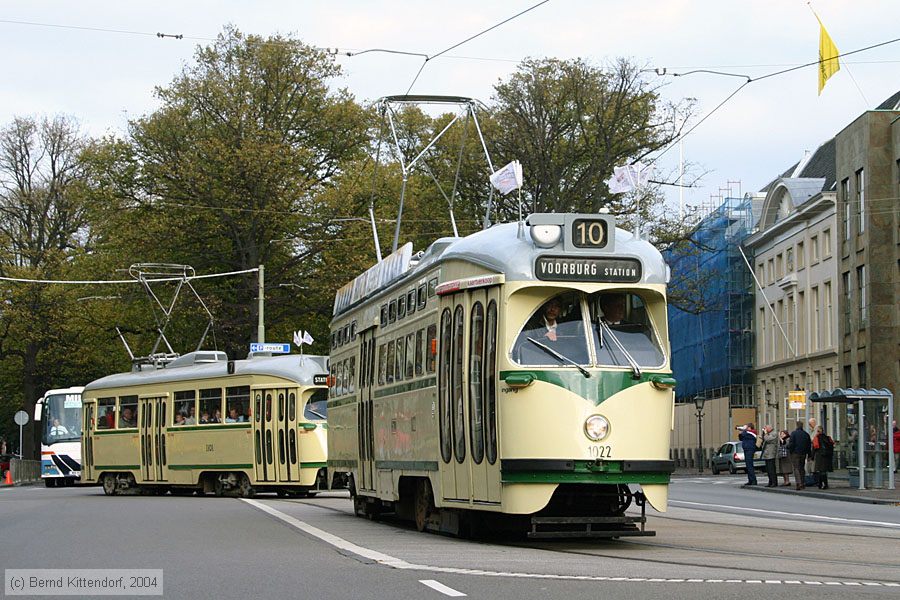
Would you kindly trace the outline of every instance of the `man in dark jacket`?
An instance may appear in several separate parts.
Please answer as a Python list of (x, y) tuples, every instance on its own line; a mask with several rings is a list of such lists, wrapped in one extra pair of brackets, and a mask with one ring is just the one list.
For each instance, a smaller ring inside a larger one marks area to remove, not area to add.
[(796, 490), (800, 490), (805, 489), (805, 462), (811, 454), (812, 445), (810, 435), (803, 430), (803, 421), (797, 421), (796, 428), (791, 434), (788, 443), (793, 470), (796, 483)]
[(753, 486), (757, 485), (757, 480), (754, 468), (754, 454), (757, 448), (757, 435), (754, 429), (753, 423), (748, 423), (746, 426), (738, 428), (741, 432), (738, 437), (741, 442), (743, 451), (748, 479), (746, 486)]

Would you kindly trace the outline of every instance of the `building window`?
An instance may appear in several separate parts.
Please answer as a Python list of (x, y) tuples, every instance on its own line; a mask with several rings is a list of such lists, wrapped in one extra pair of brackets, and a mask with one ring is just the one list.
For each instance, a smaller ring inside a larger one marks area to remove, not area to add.
[(859, 328), (861, 329), (866, 327), (867, 323), (867, 309), (866, 286), (866, 272), (865, 265), (862, 265), (856, 268), (858, 299), (859, 311), (858, 315), (859, 319)]
[(784, 274), (784, 269), (783, 254), (778, 254), (776, 258), (775, 267), (775, 275), (777, 281), (782, 278)]
[(830, 229), (823, 230), (822, 249), (822, 256), (827, 257), (832, 255), (831, 234)]
[(761, 285), (765, 283), (765, 264), (760, 262), (757, 266), (757, 279)]
[(770, 348), (770, 352), (771, 362), (777, 360), (778, 356), (777, 352), (779, 344), (778, 345), (779, 336), (776, 329), (777, 328), (775, 308), (775, 304), (770, 304), (770, 313), (772, 316), (772, 320), (771, 333), (769, 337), (771, 345)]
[(818, 236), (812, 236), (810, 240), (810, 263), (812, 264), (816, 263), (819, 259), (819, 243)]
[(798, 242), (796, 252), (796, 262), (797, 270), (803, 269), (805, 266), (805, 253), (804, 242)]
[(843, 315), (844, 319), (843, 323), (844, 335), (849, 334), (851, 327), (851, 321), (850, 317), (851, 311), (852, 294), (850, 286), (850, 277), (849, 272), (842, 273)]
[(843, 382), (842, 387), (849, 388), (853, 387), (852, 380), (851, 366), (846, 364), (843, 368)]
[(831, 282), (825, 282), (824, 287), (824, 309), (823, 313), (824, 323), (824, 343), (826, 347), (830, 347), (833, 343), (832, 333), (833, 323), (833, 310), (832, 289)]
[[(776, 360), (782, 358), (786, 355), (785, 347), (784, 343), (785, 333), (779, 330), (780, 335), (774, 336), (776, 340), (774, 357)], [(784, 300), (777, 300), (777, 309), (775, 316), (781, 323), (783, 328), (786, 318), (785, 305)]]
[(819, 329), (822, 324), (820, 320), (820, 314), (819, 291), (818, 287), (811, 287), (811, 300), (812, 308), (811, 315), (812, 317), (810, 331), (811, 335), (810, 344), (810, 351), (817, 351), (820, 346)]
[(857, 233), (862, 234), (865, 230), (865, 196), (864, 177), (865, 179), (864, 169), (861, 169), (856, 172), (856, 195), (857, 217)]
[(858, 387), (863, 388), (867, 387), (867, 381), (866, 364), (867, 363), (863, 362), (858, 364)]
[(759, 358), (762, 365), (767, 362), (766, 352), (768, 339), (766, 335), (767, 329), (765, 308), (759, 308), (760, 337), (761, 343), (759, 344), (760, 354)]
[(841, 181), (841, 188), (840, 201), (843, 205), (842, 216), (843, 240), (850, 240), (850, 217), (851, 213), (849, 183), (849, 177)]
[(786, 273), (790, 273), (794, 271), (794, 253), (793, 248), (788, 248), (785, 253)]

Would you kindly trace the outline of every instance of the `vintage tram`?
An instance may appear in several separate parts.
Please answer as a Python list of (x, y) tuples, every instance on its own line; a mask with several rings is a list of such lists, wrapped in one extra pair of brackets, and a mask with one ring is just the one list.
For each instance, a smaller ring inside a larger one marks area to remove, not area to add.
[(198, 350), (166, 363), (137, 363), (131, 372), (104, 377), (88, 384), (83, 391), (83, 482), (101, 484), (106, 495), (140, 492), (184, 494), (209, 493), (247, 497), (260, 490), (304, 497), (326, 487), (326, 443), (327, 357), (315, 356), (252, 354), (245, 360), (228, 360), (224, 352)]
[[(654, 246), (615, 226), (614, 217), (601, 214), (533, 214), (524, 222), (497, 225), (462, 238), (441, 238), (414, 256), (409, 243), (339, 290), (333, 306), (328, 468), (348, 475), (357, 514), (371, 516), (390, 511), (415, 521), (417, 528), (459, 533), (482, 528), (514, 529), (533, 537), (653, 535), (646, 527), (645, 502), (662, 512), (667, 508), (668, 483), (675, 466), (669, 455), (674, 403), (666, 319), (667, 266)], [(642, 510), (625, 513), (633, 502)]]

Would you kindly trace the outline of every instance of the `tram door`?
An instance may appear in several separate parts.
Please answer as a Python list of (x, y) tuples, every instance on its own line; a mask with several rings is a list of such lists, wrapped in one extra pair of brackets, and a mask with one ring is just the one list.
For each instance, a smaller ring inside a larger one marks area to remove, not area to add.
[(471, 496), (471, 476), (469, 464), (467, 389), (467, 325), (469, 308), (466, 293), (462, 292), (441, 298), (440, 382), (439, 391), (439, 402), (441, 414), (439, 421), (442, 463), (441, 474), (443, 495), (444, 499), (469, 501)]
[(141, 460), (142, 479), (146, 482), (159, 482), (166, 481), (165, 468), (167, 464), (166, 447), (166, 399), (157, 397), (151, 398), (140, 398), (139, 403), (139, 413)]
[(469, 445), (469, 454), (466, 462), (470, 468), (471, 498), (475, 503), (500, 503), (499, 465), (496, 459), (496, 396), (495, 383), (497, 320), (497, 308), (499, 304), (499, 287), (471, 291), (468, 295), (468, 319), (466, 326), (468, 334), (465, 375), (466, 391), (467, 426)]
[(274, 425), (277, 451), (275, 458), (277, 462), (277, 480), (281, 482), (299, 482), (299, 472), (297, 438), (297, 389), (279, 389), (271, 390), (277, 405)]
[(360, 333), (360, 380), (357, 412), (359, 460), (358, 477), (357, 485), (359, 489), (368, 490), (375, 490), (374, 475), (374, 431), (373, 396), (372, 388), (375, 371), (374, 367), (375, 352), (374, 327)]
[(277, 482), (276, 447), (276, 439), (277, 435), (276, 426), (277, 390), (271, 389), (253, 389), (254, 414), (253, 429), (254, 449), (256, 480), (262, 482)]
[(82, 479), (87, 480), (92, 479), (93, 457), (93, 436), (94, 430), (92, 426), (93, 424), (95, 409), (95, 403), (85, 403), (83, 415), (84, 420), (82, 430), (84, 433), (83, 437), (84, 441), (82, 452)]

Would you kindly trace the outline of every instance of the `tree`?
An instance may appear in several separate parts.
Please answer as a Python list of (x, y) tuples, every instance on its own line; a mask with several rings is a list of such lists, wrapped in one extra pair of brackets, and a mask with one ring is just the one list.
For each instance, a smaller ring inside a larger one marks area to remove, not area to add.
[[(278, 289), (279, 284), (315, 285), (314, 257), (327, 242), (335, 218), (347, 209), (340, 203), (325, 204), (319, 200), (345, 166), (364, 153), (369, 116), (345, 90), (331, 91), (327, 82), (341, 71), (327, 53), (280, 36), (265, 39), (227, 28), (211, 46), (198, 49), (194, 61), (167, 86), (156, 89), (161, 108), (131, 123), (127, 144), (105, 168), (106, 182), (118, 188), (118, 203), (128, 207), (115, 218), (115, 229), (106, 228), (97, 238), (132, 255), (134, 262), (179, 262), (192, 265), (199, 272), (248, 270), (265, 263), (267, 290), (266, 317), (278, 321), (289, 321), (298, 313), (294, 296)], [(256, 339), (257, 275), (204, 283), (217, 323), (218, 337), (231, 355), (247, 351), (247, 343)], [(135, 176), (116, 181), (117, 175), (130, 172)], [(183, 335), (181, 351), (193, 343)]]
[[(65, 116), (51, 119), (18, 118), (0, 131), (0, 271), (4, 276), (31, 279), (52, 279), (66, 273), (70, 268), (72, 259), (81, 252), (86, 222), (80, 154), (84, 141), (74, 120)], [(68, 348), (77, 347), (65, 328), (66, 307), (72, 300), (73, 290), (57, 286), (44, 286), (36, 284), (8, 283), (4, 287), (4, 303), (0, 320), (0, 370), (13, 376), (2, 377), (7, 413), (17, 403), (31, 414), (36, 400), (45, 389), (52, 386), (58, 373), (59, 356)], [(34, 455), (34, 436), (23, 443), (26, 455)]]
[[(497, 83), (492, 101), (492, 114), (498, 125), (493, 143), (495, 162), (501, 164), (517, 158), (522, 163), (525, 177), (524, 194), (532, 212), (596, 212), (603, 207), (609, 207), (613, 213), (629, 213), (638, 208), (624, 199), (610, 197), (606, 182), (616, 166), (639, 160), (666, 146), (678, 137), (693, 111), (694, 103), (690, 98), (677, 103), (662, 101), (658, 87), (649, 84), (639, 68), (625, 59), (620, 59), (604, 68), (594, 66), (581, 59), (565, 60), (547, 59), (526, 59), (508, 80)], [(505, 215), (513, 215), (516, 207), (507, 199), (500, 204)]]

